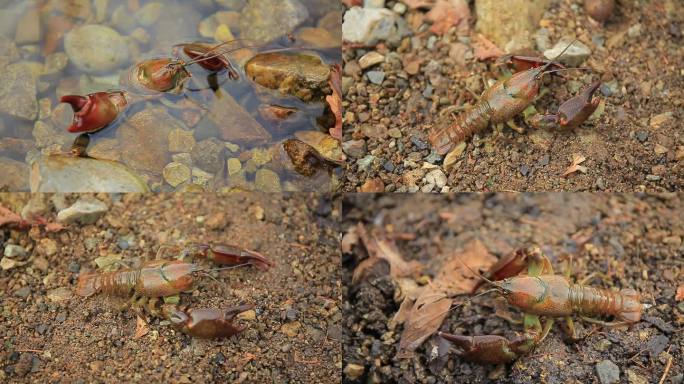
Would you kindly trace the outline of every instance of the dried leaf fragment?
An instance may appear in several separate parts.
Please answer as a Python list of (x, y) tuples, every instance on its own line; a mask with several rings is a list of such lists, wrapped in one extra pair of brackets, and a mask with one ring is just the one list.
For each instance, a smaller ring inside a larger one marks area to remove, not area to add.
[(566, 170), (563, 174), (562, 176), (565, 177), (576, 172), (586, 173), (587, 172), (587, 168), (583, 166), (579, 165), (585, 161), (586, 161), (586, 157), (583, 156), (578, 154), (574, 154), (572, 162), (570, 166)]
[(134, 338), (135, 339), (139, 339), (146, 335), (149, 331), (147, 324), (143, 318), (139, 316), (137, 316), (136, 327)]
[(678, 301), (684, 300), (684, 284), (681, 284), (677, 289), (676, 293), (675, 300)]
[(496, 45), (481, 34), (476, 35), (476, 40), (473, 44), (474, 50), (474, 56), (479, 60), (484, 60), (488, 59), (503, 56), (504, 52), (496, 46)]
[(326, 96), (326, 101), (330, 106), (331, 110), (335, 117), (335, 126), (329, 130), (330, 135), (338, 140), (342, 140), (343, 115), (342, 114), (342, 97), (341, 80), (342, 76), (341, 71), (341, 67), (338, 63), (332, 66), (332, 68), (329, 83), (333, 91), (332, 95)]

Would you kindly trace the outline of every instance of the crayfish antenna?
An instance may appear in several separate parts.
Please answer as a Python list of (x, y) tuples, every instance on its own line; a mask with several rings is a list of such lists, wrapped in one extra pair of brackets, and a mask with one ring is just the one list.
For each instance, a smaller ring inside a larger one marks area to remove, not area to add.
[(505, 292), (510, 292), (510, 291), (506, 289), (499, 283), (497, 283), (485, 277), (479, 273), (475, 271), (470, 267), (462, 260), (458, 257), (457, 256), (457, 260), (465, 266), (471, 273), (480, 278), (491, 285), (492, 285)]

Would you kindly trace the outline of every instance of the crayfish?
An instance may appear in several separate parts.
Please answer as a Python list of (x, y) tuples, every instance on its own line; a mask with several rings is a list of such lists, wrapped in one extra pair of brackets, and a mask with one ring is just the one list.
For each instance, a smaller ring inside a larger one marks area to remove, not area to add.
[[(493, 286), (492, 290), (501, 293), (509, 304), (518, 308), (524, 313), (523, 318), (524, 332), (511, 340), (497, 335), (468, 336), (439, 332), (439, 336), (454, 343), (460, 349), (459, 356), (470, 361), (487, 364), (500, 364), (510, 362), (529, 352), (545, 339), (554, 323), (554, 318), (565, 317), (570, 334), (575, 338), (575, 330), (571, 315), (578, 314), (586, 321), (606, 326), (626, 325), (640, 321), (643, 309), (648, 306), (640, 303), (640, 296), (635, 290), (627, 288), (618, 292), (584, 285), (571, 283), (568, 276), (555, 275), (550, 261), (538, 247), (534, 246), (519, 251), (494, 265), (483, 279), (484, 283)], [(617, 321), (610, 324), (589, 316), (615, 316)], [(540, 315), (546, 318), (542, 326)]]
[[(523, 111), (532, 103), (539, 93), (544, 75), (567, 70), (584, 68), (566, 68), (561, 64), (553, 60), (544, 60), (527, 56), (507, 55), (500, 58), (500, 62), (511, 64), (518, 72), (508, 79), (500, 80), (484, 91), (477, 104), (458, 116), (453, 123), (442, 126), (435, 127), (429, 135), (429, 139), (435, 152), (442, 155), (448, 153), (454, 146), (486, 128), (490, 123), (495, 124), (507, 122)], [(556, 119), (561, 127), (573, 128), (582, 124), (594, 111), (599, 103), (591, 101), (585, 103), (575, 102), (563, 104), (563, 113), (573, 116), (572, 124), (563, 124), (561, 119)], [(541, 123), (551, 120), (551, 117), (534, 117), (540, 126), (549, 126)], [(558, 56), (563, 55), (574, 42), (566, 47)]]
[[(87, 297), (100, 293), (110, 296), (129, 297), (136, 307), (145, 306), (150, 314), (160, 315), (155, 306), (159, 298), (174, 296), (191, 289), (196, 278), (203, 275), (210, 277), (209, 272), (252, 265), (264, 271), (274, 264), (261, 254), (235, 246), (200, 244), (189, 247), (181, 253), (181, 259), (147, 261), (137, 268), (126, 268), (118, 271), (105, 273), (87, 273), (79, 276), (76, 295)], [(233, 319), (239, 314), (254, 308), (252, 304), (243, 304), (223, 311), (214, 309), (195, 309), (187, 312), (174, 305), (164, 305), (161, 314), (181, 331), (195, 337), (206, 338), (228, 337), (241, 332), (246, 328), (233, 324)], [(182, 258), (187, 255), (203, 256), (219, 265), (229, 265), (229, 267), (209, 269), (194, 263), (184, 262)], [(159, 249), (158, 256), (162, 252), (163, 248)]]
[[(247, 46), (226, 50), (220, 49), (236, 40), (212, 46), (201, 43), (180, 44), (173, 47), (174, 54), (178, 55), (182, 52), (189, 57), (187, 61), (181, 58), (156, 58), (142, 61), (122, 76), (122, 83), (128, 84), (127, 90), (113, 90), (89, 94), (85, 96), (75, 95), (67, 95), (62, 97), (60, 101), (69, 104), (74, 112), (72, 124), (68, 129), (69, 132), (87, 135), (97, 132), (109, 126), (132, 104), (136, 102), (161, 95), (165, 93), (174, 94), (181, 93), (184, 89), (185, 85), (192, 75), (187, 69), (190, 65), (197, 64), (206, 70), (210, 72), (210, 76), (217, 76), (225, 71), (229, 79), (234, 80), (239, 79), (239, 74), (225, 55), (236, 50), (251, 48)], [(76, 155), (85, 155), (85, 148), (81, 148), (71, 152)], [(81, 138), (81, 142), (86, 142)]]

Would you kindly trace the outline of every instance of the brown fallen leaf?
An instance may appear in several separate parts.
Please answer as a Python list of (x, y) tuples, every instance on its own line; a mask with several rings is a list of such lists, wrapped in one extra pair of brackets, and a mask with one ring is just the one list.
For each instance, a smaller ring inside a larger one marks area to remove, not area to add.
[(148, 332), (149, 334), (149, 329), (147, 324), (143, 318), (139, 316), (137, 316), (136, 327), (134, 338), (135, 339), (139, 339), (146, 335)]
[(437, 331), (446, 317), (453, 301), (452, 297), (457, 295), (470, 293), (479, 280), (472, 272), (465, 267), (464, 263), (474, 270), (488, 268), (497, 261), (496, 257), (491, 254), (479, 240), (473, 240), (466, 245), (462, 252), (455, 253), (440, 267), (439, 272), (432, 284), (426, 286), (421, 289), (410, 311), (407, 314), (403, 303), (393, 321), (398, 324), (405, 319), (406, 323), (400, 342), (397, 357), (402, 358), (408, 358), (412, 356), (416, 348)]
[(335, 117), (335, 126), (329, 130), (330, 135), (338, 140), (342, 140), (343, 121), (341, 80), (342, 76), (341, 71), (341, 67), (338, 63), (332, 66), (332, 68), (329, 83), (333, 91), (332, 95), (327, 96), (326, 100), (330, 106), (331, 110)]
[(675, 297), (675, 300), (678, 301), (684, 300), (684, 284), (681, 284), (677, 289)]
[(433, 24), (430, 29), (431, 32), (437, 35), (444, 35), (452, 26), (456, 26), (463, 22), (467, 24), (467, 22), (470, 17), (470, 10), (466, 0), (437, 0), (437, 1), (432, 8), (426, 15), (427, 19), (433, 22)]
[(503, 56), (504, 52), (496, 46), (496, 45), (481, 34), (478, 34), (474, 43), (472, 44), (474, 49), (474, 56), (479, 60), (484, 60), (488, 59)]
[(574, 154), (573, 159), (571, 164), (562, 175), (563, 177), (567, 177), (569, 175), (579, 171), (580, 172), (585, 173), (587, 172), (587, 168), (583, 166), (579, 165), (582, 163), (587, 159), (583, 156), (578, 154)]
[(390, 275), (395, 278), (401, 277), (414, 276), (418, 275), (422, 269), (422, 264), (416, 261), (406, 261), (400, 253), (392, 239), (385, 237), (379, 239), (379, 235), (370, 235), (363, 224), (359, 223), (357, 226), (356, 232), (368, 252), (369, 258), (360, 263), (355, 269), (352, 279), (352, 283), (357, 283), (361, 277), (365, 275), (367, 269), (376, 265), (377, 259), (385, 260), (390, 265)]

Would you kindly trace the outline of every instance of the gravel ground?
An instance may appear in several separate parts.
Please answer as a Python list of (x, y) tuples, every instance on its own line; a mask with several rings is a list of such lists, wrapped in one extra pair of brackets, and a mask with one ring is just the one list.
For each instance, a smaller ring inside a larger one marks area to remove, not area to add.
[[(23, 231), (0, 229), (0, 244), (19, 244), (29, 252), (24, 259), (15, 256), (20, 265), (0, 272), (0, 301), (2, 309), (0, 327), (0, 382), (71, 382), (220, 382), (339, 383), (341, 379), (341, 326), (338, 235), (337, 224), (339, 212), (329, 201), (308, 194), (272, 195), (253, 194), (152, 195), (97, 195), (108, 207), (107, 212), (93, 225), (70, 225), (61, 233), (47, 233), (39, 228)], [(132, 263), (138, 258), (153, 258), (160, 244), (181, 242), (210, 241), (236, 244), (260, 251), (276, 263), (267, 273), (248, 268), (219, 272), (218, 280), (227, 283), (225, 288), (210, 279), (201, 279), (191, 294), (181, 294), (181, 303), (196, 307), (224, 308), (242, 303), (256, 304), (255, 318), (242, 320), (249, 328), (239, 336), (222, 340), (194, 340), (151, 317), (146, 336), (135, 339), (136, 317), (124, 300), (99, 295), (86, 299), (71, 295), (79, 274), (96, 268), (93, 260), (99, 256), (118, 255)], [(20, 212), (29, 195), (0, 194), (0, 203)], [(49, 202), (46, 218), (54, 222), (55, 209), (51, 204), (64, 205), (63, 197), (55, 196)], [(66, 195), (66, 206), (79, 196)]]
[[(500, 257), (519, 247), (538, 244), (551, 259), (558, 273), (563, 269), (558, 256), (566, 252), (574, 255), (573, 277), (580, 280), (591, 272), (598, 273), (590, 285), (606, 288), (635, 288), (641, 293), (641, 302), (653, 305), (643, 313), (642, 321), (627, 328), (596, 327), (576, 319), (575, 325), (584, 338), (574, 343), (565, 341), (561, 321), (556, 322), (549, 335), (535, 350), (498, 372), (495, 367), (472, 364), (451, 355), (443, 368), (433, 366), (428, 359), (434, 340), (430, 339), (418, 348), (413, 358), (399, 359), (395, 356), (404, 326), (389, 329), (388, 323), (400, 306), (395, 300), (399, 284), (386, 273), (375, 273), (355, 286), (351, 285), (352, 271), (367, 255), (357, 244), (349, 254), (343, 254), (344, 383), (482, 383), (486, 382), (507, 383), (611, 383), (597, 376), (618, 373), (620, 383), (658, 383), (670, 358), (673, 362), (664, 383), (684, 383), (684, 301), (675, 302), (675, 289), (684, 283), (683, 245), (684, 231), (684, 195), (544, 193), (540, 194), (469, 194), (434, 196), (350, 195), (343, 202), (343, 232), (362, 221), (369, 229), (376, 226), (396, 235), (398, 247), (405, 259), (420, 261), (426, 268), (418, 283), (425, 284), (426, 277), (435, 277), (444, 259), (473, 239), (480, 239), (490, 252)], [(441, 330), (464, 334), (502, 334), (510, 337), (519, 328), (493, 315), (495, 298), (489, 295), (453, 311), (441, 325)], [(450, 223), (439, 216), (454, 218)]]
[[(345, 65), (345, 148), (353, 159), (347, 165), (343, 191), (403, 192), (496, 191), (678, 191), (684, 184), (684, 137), (681, 123), (684, 50), (682, 46), (684, 3), (677, 0), (619, 1), (613, 16), (604, 26), (590, 21), (579, 0), (553, 0), (533, 33), (543, 35), (536, 44), (538, 50), (549, 48), (565, 37), (576, 38), (592, 51), (582, 66), (592, 68), (594, 72), (570, 72), (568, 81), (556, 78), (547, 84), (548, 93), (533, 103), (539, 112), (554, 112), (560, 103), (574, 95), (581, 86), (599, 78), (603, 83), (600, 93), (605, 101), (605, 109), (599, 119), (572, 131), (533, 130), (519, 116), (515, 122), (526, 131), (521, 134), (507, 127), (490, 128), (466, 141), (467, 147), (446, 167), (442, 158), (431, 151), (427, 136), (432, 127), (447, 123), (452, 117), (439, 117), (454, 106), (472, 105), (484, 90), (483, 79), (497, 79), (501, 74), (487, 62), (477, 61), (472, 51), (477, 40), (475, 0), (468, 2), (471, 10), (470, 31), (452, 27), (443, 37), (430, 32), (425, 10), (408, 10), (399, 16), (408, 30), (408, 36), (397, 42), (381, 42), (370, 46), (346, 43), (343, 48)], [(575, 155), (585, 156), (586, 173), (577, 172), (567, 177), (562, 176)], [(400, 1), (385, 1), (386, 12), (406, 9)]]

